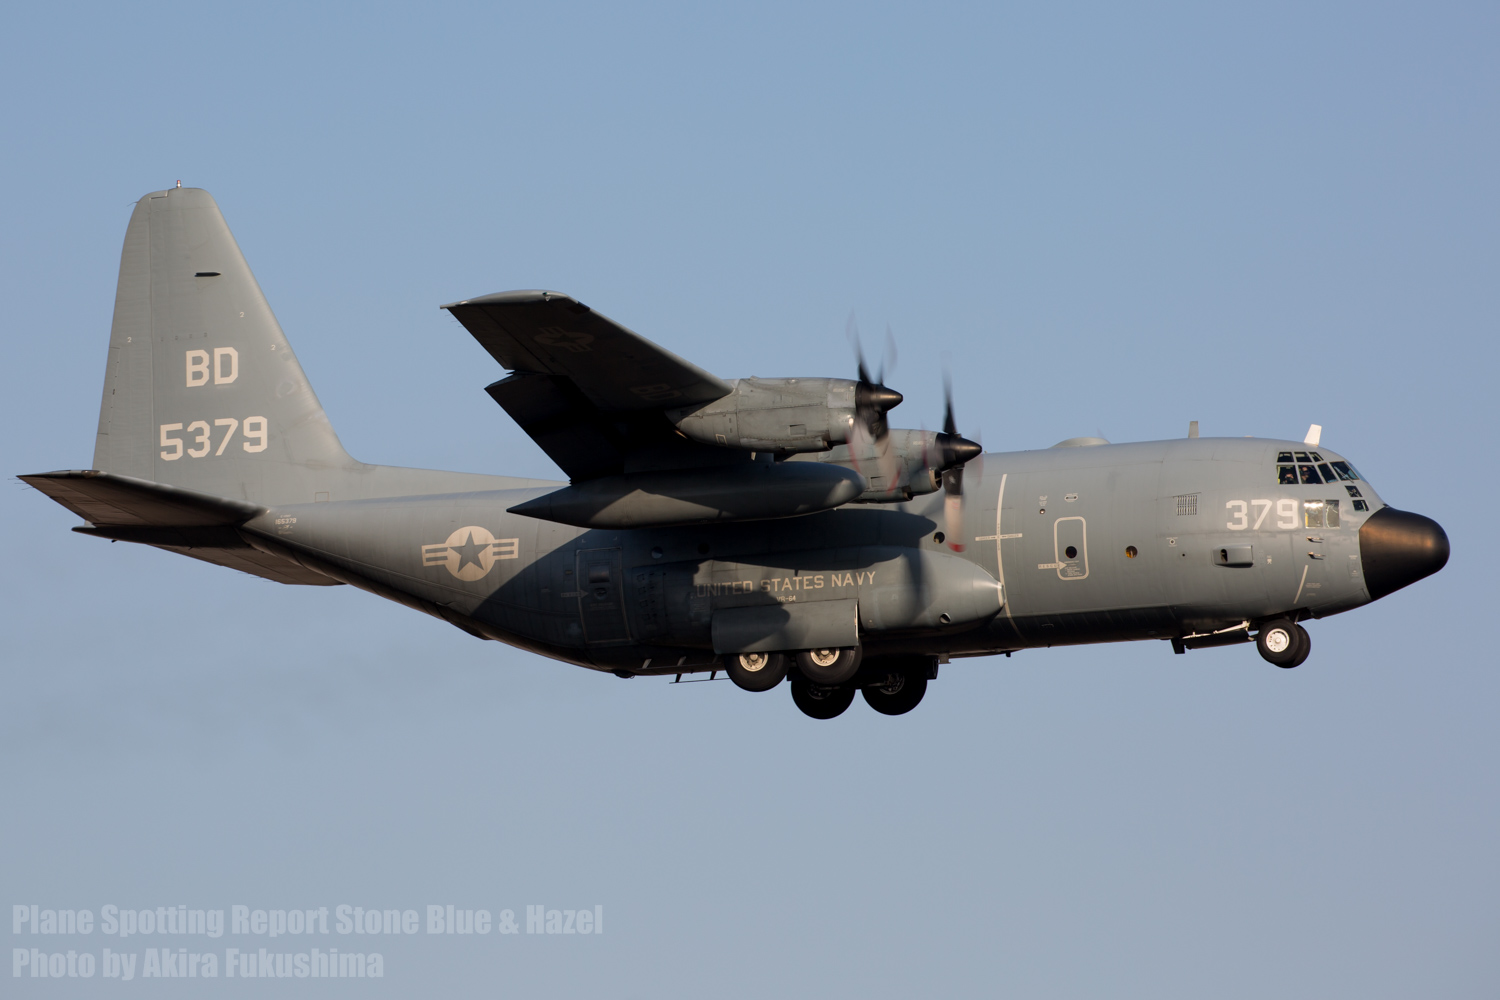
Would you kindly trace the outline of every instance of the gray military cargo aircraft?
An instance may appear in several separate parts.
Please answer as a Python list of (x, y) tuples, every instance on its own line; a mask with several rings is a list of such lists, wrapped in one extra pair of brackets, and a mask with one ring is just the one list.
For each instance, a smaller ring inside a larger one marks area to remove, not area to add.
[(506, 292), (444, 306), (510, 374), (485, 389), (567, 474), (568, 483), (368, 465), (347, 455), (210, 194), (178, 186), (140, 199), (125, 234), (93, 468), (20, 477), (84, 519), (80, 534), (143, 543), (287, 584), (352, 585), (436, 616), (471, 634), (623, 677), (725, 672), (742, 689), (764, 692), (788, 678), (795, 704), (816, 719), (840, 715), (860, 690), (871, 707), (892, 716), (915, 708), (942, 661), (1057, 645), (1159, 639), (1178, 652), (1255, 641), (1266, 661), (1291, 668), (1306, 660), (1311, 643), (1302, 623), (1362, 606), (1443, 568), (1450, 544), (1436, 521), (1387, 506), (1350, 462), (1321, 445), (1316, 425), (1304, 441), (1197, 438), (1126, 444), (1077, 437), (1045, 450), (987, 454), (957, 432), (950, 402), (942, 433), (890, 428), (886, 416), (902, 399), (858, 364), (858, 378), (717, 378), (565, 295), (544, 291)]

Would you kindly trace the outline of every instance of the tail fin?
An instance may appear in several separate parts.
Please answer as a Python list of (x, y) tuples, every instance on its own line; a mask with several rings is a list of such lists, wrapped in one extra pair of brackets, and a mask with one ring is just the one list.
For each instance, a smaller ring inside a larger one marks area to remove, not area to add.
[(340, 443), (211, 195), (201, 189), (176, 188), (147, 195), (136, 204), (124, 242), (93, 468), (210, 494), (266, 504), (311, 502), (359, 468)]

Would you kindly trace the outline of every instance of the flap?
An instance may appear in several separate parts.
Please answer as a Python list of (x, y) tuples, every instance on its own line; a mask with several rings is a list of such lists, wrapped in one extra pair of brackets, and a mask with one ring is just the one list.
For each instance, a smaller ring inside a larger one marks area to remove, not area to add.
[(618, 428), (611, 425), (568, 379), (540, 373), (518, 372), (486, 387), (486, 391), (572, 480), (585, 480), (622, 471), (628, 449)]
[(854, 647), (858, 642), (857, 600), (850, 599), (724, 609), (714, 612), (711, 625), (713, 647), (716, 654)]
[(443, 305), (507, 370), (553, 374), (570, 380), (589, 401), (606, 413), (662, 409), (708, 402), (731, 393), (731, 385), (563, 294), (545, 291), (513, 291)]
[(239, 524), (263, 512), (265, 508), (251, 503), (212, 496), (127, 476), (90, 470), (71, 470), (20, 476), (19, 478), (93, 524), (186, 527)]

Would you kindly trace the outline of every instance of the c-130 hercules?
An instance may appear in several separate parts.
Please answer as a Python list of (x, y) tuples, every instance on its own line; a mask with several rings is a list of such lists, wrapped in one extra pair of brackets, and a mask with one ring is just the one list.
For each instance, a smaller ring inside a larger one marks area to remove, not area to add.
[(20, 477), (87, 521), (75, 532), (151, 545), (288, 584), (350, 584), (444, 619), (471, 634), (625, 677), (723, 671), (744, 690), (766, 691), (788, 677), (796, 706), (815, 719), (839, 716), (859, 691), (877, 712), (900, 715), (916, 706), (942, 661), (1057, 645), (1153, 639), (1169, 641), (1176, 652), (1253, 641), (1271, 664), (1294, 668), (1307, 658), (1311, 641), (1300, 622), (1354, 609), (1437, 571), (1447, 562), (1449, 541), (1436, 521), (1387, 506), (1349, 462), (1320, 445), (1316, 426), (1305, 441), (1197, 438), (1116, 445), (1085, 437), (1044, 450), (988, 454), (956, 432), (950, 403), (943, 433), (889, 428), (885, 414), (902, 400), (859, 366), (859, 378), (717, 378), (561, 293), (506, 292), (444, 306), (510, 374), (486, 390), (568, 475), (569, 483), (367, 465), (345, 453), (210, 194), (181, 186), (142, 197), (125, 236), (93, 468)]

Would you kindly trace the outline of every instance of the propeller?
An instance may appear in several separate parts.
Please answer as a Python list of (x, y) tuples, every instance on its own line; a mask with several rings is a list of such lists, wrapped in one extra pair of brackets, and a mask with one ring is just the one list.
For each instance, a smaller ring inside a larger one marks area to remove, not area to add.
[(941, 470), (944, 497), (945, 541), (954, 552), (962, 552), (966, 546), (963, 537), (963, 469), (967, 462), (982, 453), (982, 446), (958, 434), (954, 413), (951, 375), (944, 366), (944, 392), (945, 406), (943, 431), (935, 436), (935, 443), (941, 462), (937, 467)]
[(891, 448), (886, 413), (901, 403), (904, 396), (884, 384), (887, 366), (894, 370), (896, 353), (894, 337), (888, 325), (886, 337), (886, 352), (876, 379), (871, 379), (864, 357), (855, 317), (851, 311), (846, 331), (856, 355), (858, 380), (855, 390), (855, 416), (849, 439), (850, 455), (858, 471), (859, 455), (868, 449), (872, 451), (887, 489), (892, 489), (897, 473), (897, 462)]

